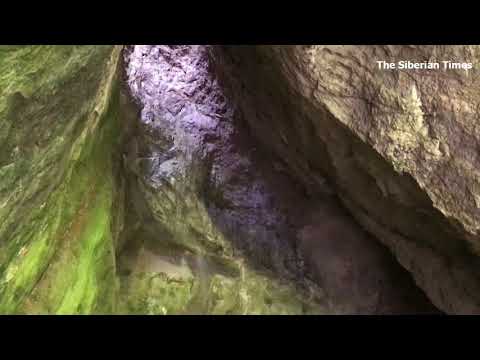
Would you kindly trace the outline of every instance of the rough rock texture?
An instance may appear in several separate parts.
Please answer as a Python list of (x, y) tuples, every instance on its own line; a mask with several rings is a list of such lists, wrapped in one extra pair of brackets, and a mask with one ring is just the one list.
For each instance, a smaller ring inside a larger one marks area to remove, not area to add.
[[(225, 84), (238, 101), (253, 134), (285, 163), (290, 172), (313, 193), (324, 184), (317, 181), (317, 174), (324, 175), (360, 224), (389, 247), (403, 266), (412, 273), (416, 281), (437, 307), (448, 313), (480, 313), (479, 248), (480, 181), (479, 172), (480, 124), (477, 119), (480, 100), (480, 77), (477, 69), (480, 50), (479, 46), (260, 46), (252, 47), (228, 46), (217, 49), (217, 68)], [(473, 70), (408, 70), (390, 71), (378, 69), (376, 60), (395, 62), (401, 60), (474, 62)]]
[(121, 47), (115, 46), (0, 46), (0, 313), (108, 313), (114, 310), (116, 289), (114, 242), (120, 225), (122, 202), (118, 196), (123, 193), (114, 173), (113, 149), (116, 145), (118, 110), (118, 63)]
[[(249, 184), (259, 188), (248, 193), (240, 193), (232, 180), (230, 190), (222, 187), (225, 177), (256, 177), (248, 172), (250, 159), (232, 151), (230, 141), (234, 130), (231, 115), (220, 88), (210, 73), (207, 49), (203, 46), (135, 46), (127, 56), (129, 62), (127, 78), (132, 93), (142, 109), (135, 135), (127, 146), (128, 151), (125, 157), (125, 167), (130, 176), (129, 183), (132, 217), (139, 215), (138, 225), (126, 235), (127, 248), (120, 257), (120, 263), (126, 302), (127, 311), (153, 313), (300, 313), (311, 310), (289, 284), (279, 284), (265, 271), (258, 273), (243, 262), (236, 252), (235, 239), (242, 236), (231, 231), (235, 225), (235, 215), (242, 216), (246, 227), (242, 231), (251, 233), (243, 238), (254, 242), (258, 231), (253, 216), (262, 211), (265, 198), (261, 190), (263, 184), (253, 181)], [(256, 255), (270, 264), (283, 258), (265, 252)], [(181, 298), (172, 301), (171, 306), (164, 303), (162, 296), (167, 291)], [(220, 225), (211, 212), (220, 210), (225, 212)], [(141, 287), (144, 282), (150, 283), (145, 294), (129, 289)], [(276, 214), (265, 213), (263, 221), (273, 223), (276, 219)], [(231, 207), (236, 197), (238, 209)], [(212, 210), (211, 203), (219, 206)]]
[[(293, 181), (282, 161), (276, 160), (253, 140), (238, 108), (225, 94), (214, 73), (215, 68), (210, 60), (210, 46), (134, 46), (127, 53), (127, 82), (141, 110), (140, 122), (125, 154), (125, 164), (129, 177), (131, 220), (139, 213), (139, 218), (126, 236), (126, 249), (122, 252), (120, 264), (126, 311), (156, 313), (400, 313), (434, 311), (387, 251), (361, 229), (336, 203), (325, 185), (315, 195), (307, 195), (302, 185)], [(268, 132), (275, 134), (277, 124), (270, 124)], [(167, 303), (162, 299), (169, 293)]]
[[(418, 282), (443, 310), (455, 312), (476, 312), (473, 272), (475, 260), (460, 240), (476, 226), (467, 206), (458, 207), (456, 226), (449, 224), (415, 180), (416, 171), (424, 170), (440, 157), (432, 133), (422, 130), (429, 117), (420, 113), (415, 98), (427, 90), (420, 87), (403, 97), (404, 78), (392, 92), (383, 91), (384, 102), (412, 114), (389, 118), (395, 125), (388, 138), (399, 143), (385, 146), (385, 157), (391, 152), (398, 163), (392, 168), (373, 148), (383, 146), (373, 124), (361, 104), (335, 101), (335, 91), (354, 90), (365, 82), (344, 81), (334, 64), (359, 55), (338, 56), (320, 48), (288, 47), (232, 48), (228, 50), (204, 46), (134, 46), (124, 53), (129, 67), (123, 69), (122, 46), (0, 46), (0, 313), (57, 314), (125, 313), (148, 314), (386, 314), (436, 311), (388, 251), (367, 233), (345, 211), (334, 194), (336, 190), (361, 224), (392, 248), (404, 266), (415, 274)], [(451, 167), (473, 161), (455, 153), (456, 146), (475, 146), (463, 133), (448, 145)], [(456, 178), (457, 185), (473, 186), (472, 177)], [(390, 87), (396, 79), (385, 78), (376, 85)], [(375, 137), (367, 141), (360, 136), (366, 127)], [(444, 214), (453, 201), (442, 195)], [(330, 76), (315, 73), (318, 66), (329, 69)], [(412, 170), (410, 176), (396, 174), (395, 169)], [(457, 118), (446, 123), (455, 134)], [(396, 145), (409, 150), (398, 155)], [(438, 148), (443, 155), (446, 148), (440, 141)], [(426, 155), (425, 164), (413, 160)], [(323, 51), (331, 56), (321, 63)]]

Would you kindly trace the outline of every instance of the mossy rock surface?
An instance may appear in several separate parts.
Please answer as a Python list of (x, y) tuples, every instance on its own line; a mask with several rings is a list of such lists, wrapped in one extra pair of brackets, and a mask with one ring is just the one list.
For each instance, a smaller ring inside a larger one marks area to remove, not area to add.
[(113, 177), (112, 157), (118, 133), (118, 62), (121, 48), (117, 46), (0, 46), (0, 272), (0, 313), (107, 313), (114, 310), (117, 284), (115, 273), (114, 240), (111, 226), (114, 213), (121, 209), (121, 204), (114, 204), (118, 190)]
[[(206, 277), (194, 271), (191, 276), (178, 279), (162, 271), (134, 271), (128, 275), (121, 275), (117, 264), (118, 238), (124, 225), (124, 197), (123, 174), (119, 173), (122, 135), (119, 71), (121, 46), (0, 46), (0, 314), (178, 314), (201, 313), (222, 314), (303, 313), (304, 306), (292, 286), (278, 284), (268, 276), (258, 274), (245, 267), (235, 275), (228, 270), (210, 273)], [(192, 251), (198, 256), (214, 253), (219, 264), (233, 263), (228, 244), (211, 226), (205, 210), (193, 208), (197, 213), (191, 214), (190, 222), (199, 226), (195, 230), (218, 242), (194, 241), (182, 229), (183, 218), (175, 218), (170, 221), (174, 243), (195, 245), (185, 247), (184, 251)], [(187, 199), (174, 199), (174, 206), (191, 201)], [(212, 242), (221, 250), (213, 252)]]
[(181, 279), (172, 278), (163, 273), (144, 273), (132, 274), (122, 279), (122, 301), (118, 311), (123, 314), (180, 315), (190, 315), (194, 314), (205, 315), (288, 315), (315, 314), (327, 314), (331, 311), (307, 301), (288, 284), (282, 284), (270, 277), (247, 270), (243, 277), (232, 277), (216, 274), (208, 279), (203, 279), (199, 276)]

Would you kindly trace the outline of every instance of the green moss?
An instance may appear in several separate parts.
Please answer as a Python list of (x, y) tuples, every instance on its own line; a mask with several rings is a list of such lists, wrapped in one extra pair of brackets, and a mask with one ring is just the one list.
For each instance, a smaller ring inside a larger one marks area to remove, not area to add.
[(179, 280), (170, 278), (166, 275), (162, 273), (139, 273), (126, 277), (123, 282), (122, 297), (123, 301), (119, 309), (120, 313), (135, 314), (165, 315), (172, 314), (183, 314), (187, 313), (188, 307), (193, 298), (195, 292), (194, 285), (195, 280), (191, 278)]
[(243, 265), (239, 265), (242, 269), (240, 275), (226, 275), (221, 271), (208, 274), (196, 273), (194, 277), (177, 278), (161, 272), (144, 272), (133, 269), (129, 274), (121, 277), (121, 288), (119, 313), (126, 314), (154, 314), (158, 315), (179, 314), (202, 314), (225, 315), (256, 314), (262, 315), (275, 314), (291, 315), (296, 314), (317, 314), (328, 313), (326, 309), (306, 299), (304, 295), (296, 291), (293, 285), (289, 283), (282, 283), (266, 275), (247, 269)]
[(116, 285), (111, 219), (115, 207), (112, 201), (116, 190), (113, 185), (111, 159), (117, 136), (118, 89), (111, 90), (116, 81), (119, 48), (108, 46), (32, 46), (0, 50), (0, 127), (5, 126), (11, 130), (1, 134), (0, 182), (2, 186), (0, 196), (0, 232), (2, 257), (0, 263), (0, 313), (76, 313), (109, 312), (114, 310)]
[(210, 286), (210, 293), (207, 312), (211, 314), (225, 315), (226, 314), (242, 314), (265, 315), (271, 314), (284, 315), (304, 314), (307, 304), (299, 293), (298, 295), (291, 284), (282, 284), (272, 278), (249, 271), (241, 278), (229, 278), (219, 275), (213, 276)]

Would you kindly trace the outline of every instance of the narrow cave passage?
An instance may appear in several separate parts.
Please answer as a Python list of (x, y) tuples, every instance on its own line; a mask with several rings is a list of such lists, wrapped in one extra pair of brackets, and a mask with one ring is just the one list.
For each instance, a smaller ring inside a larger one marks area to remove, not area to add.
[[(236, 104), (235, 94), (224, 89), (216, 74), (218, 64), (210, 46), (194, 46), (136, 45), (125, 49), (126, 79), (131, 96), (140, 110), (138, 122), (129, 136), (124, 159), (129, 185), (130, 219), (126, 227), (126, 244), (119, 258), (123, 288), (137, 287), (143, 299), (126, 299), (129, 310), (156, 313), (249, 313), (254, 312), (389, 314), (412, 313), (434, 313), (438, 312), (386, 249), (360, 228), (339, 204), (331, 190), (319, 189), (318, 193), (310, 194), (291, 176), (285, 164), (258, 144), (243, 118), (245, 113)], [(279, 282), (294, 292), (279, 291), (270, 287), (268, 278)], [(266, 275), (260, 279), (251, 274), (258, 273)], [(291, 298), (298, 296), (300, 300), (294, 302)]]

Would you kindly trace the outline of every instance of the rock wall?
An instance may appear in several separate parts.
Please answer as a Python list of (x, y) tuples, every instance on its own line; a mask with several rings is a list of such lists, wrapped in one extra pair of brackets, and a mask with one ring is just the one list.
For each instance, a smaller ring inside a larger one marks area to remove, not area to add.
[[(227, 96), (215, 73), (210, 46), (186, 46), (138, 45), (129, 49), (127, 56), (127, 81), (141, 111), (136, 134), (132, 136), (125, 167), (130, 176), (132, 206), (140, 216), (137, 229), (130, 232), (127, 249), (122, 256), (125, 272), (123, 280), (127, 308), (133, 311), (155, 313), (183, 313), (191, 311), (205, 313), (308, 313), (331, 314), (353, 313), (372, 314), (430, 312), (435, 311), (413, 285), (387, 251), (361, 229), (339, 206), (325, 187), (314, 196), (306, 195), (304, 186), (292, 180), (287, 168), (255, 141), (244, 121), (242, 111), (264, 111), (263, 107), (238, 107), (235, 103), (236, 97)], [(174, 297), (168, 305), (162, 305), (161, 293), (178, 292), (171, 287), (178, 288), (179, 299)], [(277, 125), (269, 124), (269, 131), (275, 133)], [(248, 120), (254, 123), (258, 119), (252, 116)], [(317, 180), (325, 181), (318, 173)]]
[[(238, 101), (253, 134), (285, 163), (290, 172), (314, 193), (325, 186), (321, 176), (326, 176), (329, 183), (362, 226), (391, 249), (401, 264), (413, 274), (418, 285), (424, 290), (435, 305), (447, 313), (480, 313), (479, 263), (478, 259), (479, 231), (479, 127), (477, 111), (480, 99), (478, 63), (480, 46), (320, 46), (226, 46), (217, 48), (217, 69), (226, 86)], [(408, 70), (390, 71), (378, 69), (376, 60), (395, 62), (406, 59), (413, 61), (437, 61), (448, 60), (475, 63), (472, 70)]]
[[(292, 251), (285, 237), (278, 239), (269, 227), (277, 227), (279, 214), (266, 203), (265, 184), (253, 171), (250, 156), (237, 150), (234, 142), (234, 123), (232, 111), (212, 73), (208, 48), (204, 46), (161, 46), (135, 46), (127, 51), (127, 83), (141, 111), (127, 148), (124, 166), (129, 179), (129, 202), (133, 217), (138, 216), (137, 226), (126, 235), (126, 249), (121, 253), (119, 262), (125, 312), (157, 314), (275, 314), (329, 313), (325, 305), (315, 304), (296, 291), (295, 284), (289, 283), (286, 278), (273, 276), (272, 271), (276, 267), (286, 275), (285, 263)], [(245, 255), (255, 255), (255, 264), (266, 265), (259, 269)]]
[(122, 220), (121, 182), (115, 172), (114, 150), (117, 145), (119, 100), (118, 79), (119, 46), (0, 46), (0, 313), (83, 313), (108, 313), (114, 311), (117, 287), (115, 272), (115, 242)]
[(0, 46), (0, 314), (60, 314), (125, 313), (148, 314), (376, 314), (436, 312), (386, 250), (340, 207), (336, 192), (361, 225), (387, 245), (437, 305), (447, 312), (477, 312), (476, 245), (476, 179), (475, 71), (422, 81), (408, 74), (376, 76), (368, 65), (378, 52), (392, 57), (436, 55), (477, 56), (477, 47), (305, 47), (301, 46), (229, 47), (151, 45), (127, 47), (122, 57), (122, 46)]

